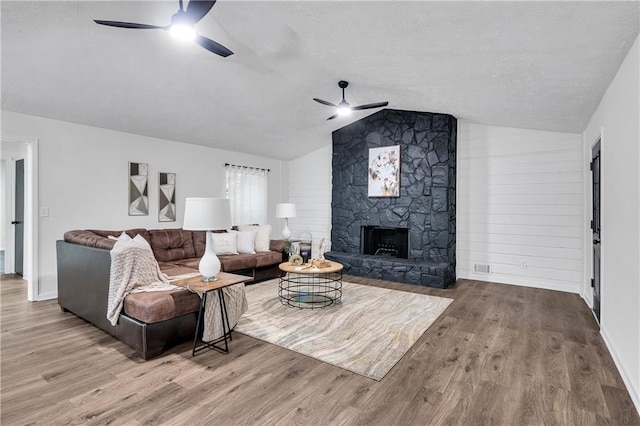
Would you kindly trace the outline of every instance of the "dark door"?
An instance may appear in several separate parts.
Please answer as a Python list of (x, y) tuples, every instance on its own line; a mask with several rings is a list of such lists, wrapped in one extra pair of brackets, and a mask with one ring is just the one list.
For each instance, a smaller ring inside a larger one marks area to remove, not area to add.
[(592, 178), (592, 220), (591, 224), (593, 241), (592, 240), (593, 254), (593, 276), (592, 280), (593, 294), (593, 311), (599, 323), (600, 321), (600, 307), (601, 299), (600, 276), (600, 263), (601, 241), (600, 235), (601, 227), (600, 215), (601, 195), (600, 177), (601, 175), (601, 161), (600, 140), (592, 147), (592, 160), (591, 164)]
[(15, 273), (22, 276), (23, 272), (24, 234), (24, 160), (22, 159), (16, 161), (15, 192), (15, 205), (14, 220), (12, 223), (14, 226), (15, 244), (14, 248), (15, 268)]

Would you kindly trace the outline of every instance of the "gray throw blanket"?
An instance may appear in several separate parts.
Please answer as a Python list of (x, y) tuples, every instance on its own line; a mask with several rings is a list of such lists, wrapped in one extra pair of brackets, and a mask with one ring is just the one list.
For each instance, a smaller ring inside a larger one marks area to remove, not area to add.
[[(204, 328), (202, 340), (205, 342), (213, 341), (223, 336), (223, 332), (218, 292), (219, 290), (208, 292), (204, 313)], [(245, 285), (243, 283), (227, 287), (222, 290), (224, 294), (226, 307), (230, 328), (233, 329), (242, 315), (248, 310), (248, 303), (245, 292)]]
[(116, 325), (123, 306), (126, 295), (132, 292), (151, 291), (164, 291), (180, 288), (170, 284), (168, 278), (160, 270), (151, 248), (147, 243), (143, 243), (132, 240), (128, 241), (118, 240), (110, 252), (111, 258), (110, 281), (107, 312), (107, 318), (112, 325)]

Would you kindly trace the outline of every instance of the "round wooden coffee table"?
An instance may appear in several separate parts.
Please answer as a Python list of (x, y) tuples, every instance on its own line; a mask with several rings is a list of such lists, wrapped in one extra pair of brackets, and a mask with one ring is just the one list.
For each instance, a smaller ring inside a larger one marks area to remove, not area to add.
[(329, 306), (339, 301), (342, 295), (342, 275), (343, 265), (337, 262), (327, 261), (331, 266), (323, 268), (314, 267), (310, 268), (305, 268), (306, 265), (297, 266), (286, 262), (280, 264), (279, 269), (287, 274), (280, 277), (279, 286), (279, 299), (284, 305), (292, 307), (311, 309), (322, 308)]

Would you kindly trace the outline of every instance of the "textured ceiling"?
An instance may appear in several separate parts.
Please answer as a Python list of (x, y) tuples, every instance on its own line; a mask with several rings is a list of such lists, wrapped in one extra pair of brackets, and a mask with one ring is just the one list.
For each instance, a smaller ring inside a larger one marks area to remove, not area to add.
[(178, 44), (164, 31), (115, 29), (94, 24), (92, 19), (117, 20), (166, 25), (177, 8), (177, 1), (1, 2), (2, 36), (2, 109), (122, 131), (249, 153), (273, 158), (292, 159), (328, 144), (332, 131), (377, 110), (356, 112), (351, 117), (325, 121), (334, 111), (311, 100), (314, 96), (336, 103), (341, 99), (337, 81), (343, 78), (351, 83), (345, 95), (352, 105), (389, 100), (389, 108), (446, 113), (475, 122), (504, 126), (572, 132), (582, 132), (638, 33), (639, 2), (394, 2), (232, 1), (220, 0), (195, 29), (236, 52), (223, 59), (195, 45)]

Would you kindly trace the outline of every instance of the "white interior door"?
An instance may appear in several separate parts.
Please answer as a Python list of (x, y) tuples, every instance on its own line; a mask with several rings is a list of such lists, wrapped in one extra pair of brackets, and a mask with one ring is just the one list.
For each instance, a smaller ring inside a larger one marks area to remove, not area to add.
[[(15, 273), (15, 255), (14, 250), (15, 242), (14, 227), (11, 223), (14, 219), (15, 193), (15, 164), (18, 159), (26, 160), (28, 148), (26, 143), (7, 141), (3, 140), (1, 143), (0, 158), (2, 161), (2, 181), (0, 184), (2, 195), (0, 198), (1, 205), (0, 209), (1, 231), (2, 237), (0, 242), (1, 246), (0, 249), (4, 249), (4, 265), (3, 269), (4, 273)], [(21, 254), (26, 258), (26, 252)]]

